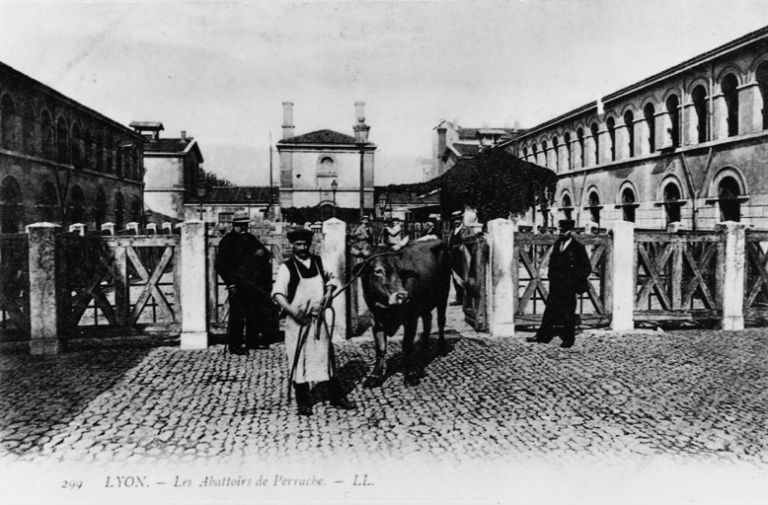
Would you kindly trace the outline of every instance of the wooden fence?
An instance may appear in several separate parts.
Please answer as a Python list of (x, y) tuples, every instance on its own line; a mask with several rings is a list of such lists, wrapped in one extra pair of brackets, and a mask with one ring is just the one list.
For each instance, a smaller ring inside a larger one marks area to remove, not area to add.
[(86, 236), (68, 233), (58, 235), (56, 245), (60, 287), (59, 304), (63, 316), (61, 320), (64, 332), (68, 338), (147, 334), (165, 336), (178, 335), (180, 319), (178, 303), (179, 283), (179, 239), (178, 235)]
[[(538, 326), (541, 322), (549, 289), (548, 268), (553, 246), (559, 235), (553, 234), (536, 234), (528, 232), (516, 232), (514, 243), (513, 285), (517, 298), (514, 310), (516, 324), (523, 326)], [(581, 318), (581, 325), (595, 327), (608, 325), (611, 320), (610, 306), (611, 308), (612, 281), (610, 276), (613, 241), (609, 234), (580, 234), (575, 238), (585, 246), (592, 266), (589, 292), (579, 295), (576, 309)]]
[(768, 320), (768, 231), (746, 230), (745, 241), (745, 271), (744, 315), (746, 322), (753, 325), (760, 324), (764, 325)]
[(17, 234), (0, 234), (0, 342), (12, 342), (29, 340), (30, 325), (29, 312), (29, 284), (28, 237), (24, 232)]
[(635, 283), (634, 318), (636, 322), (661, 321), (704, 321), (720, 319), (722, 312), (722, 283), (724, 268), (724, 234), (711, 231), (683, 231), (672, 233), (661, 231), (636, 231), (635, 236)]

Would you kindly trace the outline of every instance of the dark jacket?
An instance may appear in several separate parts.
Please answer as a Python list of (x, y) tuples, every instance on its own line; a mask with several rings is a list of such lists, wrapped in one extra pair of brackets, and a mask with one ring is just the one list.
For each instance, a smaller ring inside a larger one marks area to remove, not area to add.
[(253, 288), (268, 295), (271, 291), (272, 282), (271, 256), (268, 249), (254, 236), (249, 233), (240, 233), (233, 231), (225, 235), (220, 242), (215, 262), (215, 269), (227, 285), (234, 285), (240, 287)]
[(563, 240), (561, 236), (554, 244), (552, 253), (549, 262), (548, 278), (549, 278), (551, 289), (568, 293), (576, 293), (578, 286), (584, 282), (588, 277), (591, 271), (591, 265), (585, 247), (573, 237), (564, 251), (560, 251)]

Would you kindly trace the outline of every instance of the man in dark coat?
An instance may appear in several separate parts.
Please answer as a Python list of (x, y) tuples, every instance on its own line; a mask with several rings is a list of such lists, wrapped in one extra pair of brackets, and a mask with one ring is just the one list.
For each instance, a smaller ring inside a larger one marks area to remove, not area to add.
[(450, 253), (453, 284), (456, 298), (450, 305), (463, 305), (465, 288), (463, 279), (465, 271), (464, 237), (466, 233), (466, 229), (463, 223), (463, 211), (456, 211), (451, 214), (452, 226), (448, 239), (448, 245)]
[(226, 284), (229, 296), (228, 348), (231, 354), (248, 355), (247, 344), (252, 342), (258, 348), (267, 348), (269, 313), (273, 308), (271, 301), (272, 278), (270, 252), (256, 237), (248, 232), (249, 218), (245, 211), (236, 211), (233, 217), (232, 230), (223, 237), (219, 245), (214, 268)]
[(574, 220), (561, 220), (560, 225), (560, 237), (556, 240), (550, 257), (548, 275), (550, 286), (541, 325), (535, 336), (526, 339), (530, 342), (549, 343), (557, 334), (562, 339), (561, 347), (566, 348), (571, 347), (575, 340), (575, 325), (576, 321), (575, 312), (578, 293), (583, 292), (583, 288), (591, 271), (591, 264), (584, 246), (574, 238)]

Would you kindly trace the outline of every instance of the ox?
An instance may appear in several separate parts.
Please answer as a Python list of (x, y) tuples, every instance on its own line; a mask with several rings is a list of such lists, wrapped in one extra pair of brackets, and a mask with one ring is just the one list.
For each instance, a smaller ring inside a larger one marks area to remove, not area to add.
[(439, 352), (445, 355), (446, 349), (444, 334), (447, 300), (450, 287), (450, 260), (447, 248), (442, 240), (436, 238), (401, 244), (396, 250), (380, 249), (375, 252), (365, 244), (361, 247), (353, 248), (353, 255), (366, 258), (361, 275), (365, 301), (373, 315), (373, 329), (375, 341), (376, 361), (373, 370), (365, 382), (366, 387), (380, 386), (385, 379), (386, 369), (385, 359), (388, 337), (394, 335), (401, 325), (405, 328), (402, 345), (405, 383), (410, 386), (418, 384), (420, 379), (413, 360), (413, 348), (418, 319), (422, 320), (421, 350), (425, 357), (428, 353), (432, 319), (432, 310), (436, 308), (439, 334)]

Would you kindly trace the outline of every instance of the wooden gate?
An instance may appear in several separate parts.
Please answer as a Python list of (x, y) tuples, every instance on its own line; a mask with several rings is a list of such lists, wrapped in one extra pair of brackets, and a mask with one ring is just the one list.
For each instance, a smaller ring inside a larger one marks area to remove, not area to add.
[(0, 234), (0, 342), (28, 340), (30, 331), (29, 308), (29, 273), (28, 250), (28, 237), (26, 233), (20, 234)]
[(744, 312), (745, 324), (764, 324), (768, 319), (768, 231), (757, 231), (747, 229), (745, 240), (745, 273)]
[(485, 233), (478, 233), (464, 238), (462, 249), (464, 253), (463, 283), (465, 291), (463, 309), (466, 322), (472, 326), (476, 331), (488, 331), (487, 296), (487, 290), (489, 270), (489, 248)]
[(179, 281), (179, 236), (172, 235), (154, 236), (81, 236), (73, 234), (61, 234), (57, 239), (59, 268), (63, 279), (60, 295), (64, 326), (68, 337), (87, 336), (95, 337), (140, 334), (154, 334), (160, 336), (177, 336), (180, 330), (180, 313), (178, 305)]
[[(513, 285), (517, 296), (515, 311), (515, 323), (522, 326), (539, 326), (545, 309), (549, 287), (548, 270), (553, 247), (558, 235), (554, 234), (535, 234), (528, 232), (516, 232), (514, 243)], [(576, 310), (580, 317), (582, 326), (600, 327), (610, 324), (611, 312), (612, 280), (610, 276), (613, 244), (612, 236), (608, 234), (593, 235), (581, 234), (575, 238), (584, 245), (591, 262), (590, 287), (589, 292), (579, 295)]]
[(674, 234), (663, 231), (636, 231), (635, 236), (635, 289), (634, 315), (635, 321), (699, 321), (720, 319), (722, 311), (721, 287), (724, 268), (724, 234), (711, 231), (684, 231)]

